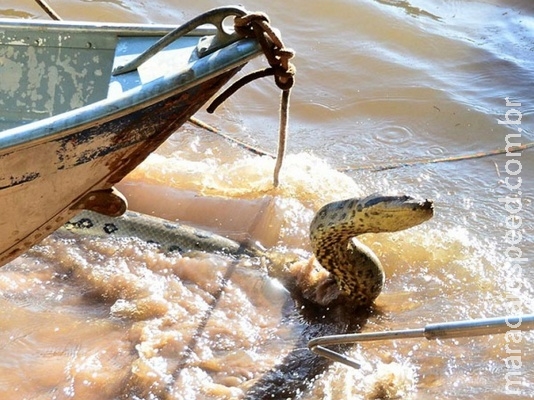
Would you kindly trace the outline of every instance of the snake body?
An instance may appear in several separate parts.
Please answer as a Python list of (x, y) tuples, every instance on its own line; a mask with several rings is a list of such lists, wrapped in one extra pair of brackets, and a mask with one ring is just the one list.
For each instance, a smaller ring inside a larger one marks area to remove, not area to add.
[(252, 247), (243, 245), (237, 242), (211, 232), (152, 216), (131, 211), (127, 211), (119, 217), (112, 217), (90, 211), (84, 210), (73, 219), (65, 224), (60, 230), (77, 234), (101, 237), (120, 237), (129, 238), (134, 237), (155, 245), (162, 251), (166, 253), (185, 253), (193, 251), (200, 251), (210, 253), (218, 253), (236, 256), (243, 255), (257, 256), (259, 251)]
[[(410, 228), (431, 218), (433, 214), (433, 203), (429, 200), (420, 200), (407, 196), (387, 196), (375, 194), (362, 199), (354, 198), (330, 203), (322, 207), (315, 216), (310, 226), (310, 236), (312, 248), (317, 261), (333, 276), (342, 292), (351, 299), (355, 306), (366, 306), (371, 304), (380, 293), (384, 284), (384, 271), (378, 258), (370, 249), (354, 238), (365, 233), (392, 232)], [(244, 254), (252, 256), (266, 255), (262, 250), (248, 246), (209, 232), (150, 216), (129, 211), (120, 217), (114, 218), (88, 211), (84, 211), (60, 229), (85, 235), (104, 236), (137, 237), (142, 240), (156, 244), (164, 251), (199, 251), (221, 253), (237, 256)]]

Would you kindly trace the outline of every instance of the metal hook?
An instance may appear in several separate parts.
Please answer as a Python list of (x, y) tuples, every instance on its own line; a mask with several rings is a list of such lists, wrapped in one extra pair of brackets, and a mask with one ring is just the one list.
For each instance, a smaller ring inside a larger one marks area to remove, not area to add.
[(404, 339), (413, 338), (425, 338), (428, 340), (478, 336), (503, 333), (507, 331), (514, 330), (526, 331), (527, 330), (534, 330), (534, 314), (513, 316), (449, 322), (430, 324), (423, 328), (354, 334), (334, 335), (319, 337), (309, 341), (308, 346), (310, 350), (319, 355), (344, 364), (354, 368), (359, 369), (360, 365), (353, 359), (325, 347), (330, 345), (349, 344), (371, 341)]

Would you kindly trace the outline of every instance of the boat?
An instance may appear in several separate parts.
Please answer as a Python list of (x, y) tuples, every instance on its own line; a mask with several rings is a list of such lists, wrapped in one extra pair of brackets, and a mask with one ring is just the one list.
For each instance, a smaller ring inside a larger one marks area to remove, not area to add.
[(245, 64), (263, 51), (255, 38), (246, 38), (227, 28), (224, 22), (229, 17), (243, 16), (247, 12), (239, 7), (222, 7), (207, 12), (180, 26), (0, 19), (0, 165), (0, 265), (7, 263), (57, 229), (84, 208), (117, 217), (127, 209), (126, 200), (112, 187), (160, 145), (226, 84)]

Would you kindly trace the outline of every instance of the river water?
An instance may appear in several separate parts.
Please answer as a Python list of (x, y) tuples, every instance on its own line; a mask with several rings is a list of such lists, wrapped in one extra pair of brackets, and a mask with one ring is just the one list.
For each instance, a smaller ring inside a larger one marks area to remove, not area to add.
[[(534, 142), (534, 5), (531, 0), (411, 0), (351, 0), (274, 2), (261, 0), (244, 4), (250, 10), (265, 10), (289, 47), (296, 49), (297, 83), (291, 98), (290, 137), (279, 189), (271, 188), (273, 159), (252, 154), (194, 126), (186, 125), (119, 185), (133, 209), (187, 222), (241, 240), (257, 241), (273, 252), (310, 257), (307, 229), (314, 212), (325, 202), (377, 192), (413, 194), (435, 200), (435, 218), (420, 226), (400, 233), (369, 235), (361, 239), (382, 259), (387, 276), (386, 286), (370, 315), (332, 316), (335, 310), (326, 310), (321, 317), (329, 321), (329, 333), (360, 327), (364, 332), (422, 327), (437, 322), (533, 313), (534, 209), (534, 155), (533, 150), (453, 161), (454, 157), (478, 154)], [(0, 392), (3, 398), (190, 399), (299, 397), (309, 399), (382, 398), (522, 399), (534, 397), (534, 335), (529, 332), (433, 341), (414, 339), (365, 344), (345, 350), (363, 366), (358, 370), (341, 365), (325, 365), (315, 370), (297, 360), (310, 357), (302, 339), (315, 325), (304, 317), (286, 292), (257, 269), (254, 260), (235, 261), (215, 256), (171, 258), (138, 241), (114, 242), (55, 235), (1, 269)], [(278, 92), (270, 80), (262, 80), (243, 88), (212, 116), (201, 111), (196, 116), (239, 140), (272, 152), (276, 152)], [(225, 2), (201, 0), (180, 5), (170, 0), (49, 1), (63, 19), (176, 24)], [(47, 18), (31, 0), (4, 0), (0, 6), (0, 17)], [(265, 65), (258, 59), (246, 71)]]

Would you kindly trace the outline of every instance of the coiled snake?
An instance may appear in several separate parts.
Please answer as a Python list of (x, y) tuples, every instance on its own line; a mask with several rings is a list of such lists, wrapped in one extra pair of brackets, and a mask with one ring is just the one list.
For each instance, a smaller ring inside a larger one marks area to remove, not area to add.
[(310, 227), (310, 239), (315, 256), (320, 264), (332, 274), (342, 292), (352, 299), (354, 304), (363, 306), (370, 305), (380, 293), (383, 287), (385, 278), (383, 267), (375, 254), (366, 246), (354, 237), (366, 233), (394, 232), (410, 228), (430, 219), (433, 215), (433, 202), (429, 200), (419, 200), (409, 196), (386, 196), (375, 194), (362, 199), (354, 198), (327, 204), (318, 211), (313, 220)]
[[(331, 273), (341, 290), (356, 306), (366, 306), (372, 303), (380, 293), (384, 284), (384, 271), (376, 255), (367, 247), (354, 238), (360, 234), (399, 231), (415, 226), (431, 218), (433, 214), (433, 203), (429, 200), (419, 200), (409, 196), (387, 196), (376, 194), (361, 199), (355, 198), (330, 203), (322, 207), (315, 216), (310, 227), (310, 237), (313, 251), (318, 262)], [(72, 220), (61, 229), (85, 235), (135, 237), (157, 244), (165, 251), (194, 251), (219, 252), (234, 255), (247, 254), (252, 256), (265, 254), (261, 250), (249, 248), (231, 240), (212, 233), (129, 211), (121, 217), (113, 218), (91, 212), (85, 211)]]

